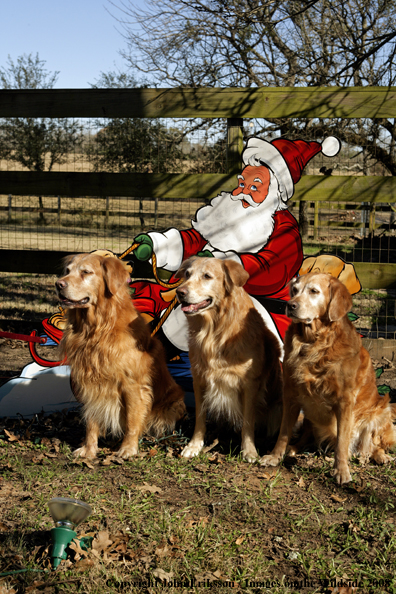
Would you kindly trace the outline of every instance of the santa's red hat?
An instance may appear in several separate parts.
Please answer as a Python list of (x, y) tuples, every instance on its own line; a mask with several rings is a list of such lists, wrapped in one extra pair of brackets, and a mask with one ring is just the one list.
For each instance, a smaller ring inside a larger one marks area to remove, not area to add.
[(336, 137), (330, 136), (321, 143), (314, 141), (308, 142), (301, 140), (292, 141), (281, 137), (270, 142), (257, 138), (250, 138), (242, 154), (242, 158), (245, 165), (264, 165), (272, 170), (278, 181), (282, 199), (285, 201), (291, 198), (294, 192), (294, 184), (300, 180), (303, 169), (312, 157), (321, 152), (324, 155), (330, 157), (337, 155), (341, 147), (341, 143)]

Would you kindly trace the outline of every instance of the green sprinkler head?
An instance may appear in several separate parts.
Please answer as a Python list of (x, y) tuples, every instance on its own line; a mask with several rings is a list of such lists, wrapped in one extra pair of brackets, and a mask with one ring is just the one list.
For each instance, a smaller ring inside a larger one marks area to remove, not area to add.
[(62, 559), (67, 559), (67, 554), (66, 550), (71, 541), (77, 536), (74, 528), (86, 519), (93, 511), (89, 505), (81, 501), (69, 498), (57, 497), (49, 500), (49, 507), (50, 513), (55, 523), (55, 527), (51, 531), (52, 542), (51, 557), (51, 561), (53, 569), (57, 569)]

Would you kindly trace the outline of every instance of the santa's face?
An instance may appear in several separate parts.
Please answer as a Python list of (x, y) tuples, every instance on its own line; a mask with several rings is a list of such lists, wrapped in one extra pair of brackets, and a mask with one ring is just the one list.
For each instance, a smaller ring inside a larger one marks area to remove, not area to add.
[[(225, 252), (230, 250), (240, 253), (247, 252), (256, 253), (266, 244), (274, 229), (274, 215), (277, 210), (281, 210), (287, 207), (280, 198), (278, 182), (274, 176), (266, 167), (258, 166), (247, 166), (242, 173), (244, 180), (241, 179), (240, 183), (247, 181), (246, 170), (251, 174), (249, 178), (249, 190), (251, 194), (243, 193), (244, 188), (236, 189), (231, 193), (222, 192), (219, 196), (213, 198), (209, 204), (200, 208), (196, 213), (196, 220), (192, 221), (192, 225), (208, 242), (214, 249)], [(269, 185), (262, 183), (265, 179), (263, 170), (268, 172)], [(242, 200), (246, 201), (250, 207), (242, 207)], [(260, 187), (260, 190), (256, 190), (251, 186)], [(238, 196), (233, 194), (239, 190)], [(256, 180), (260, 179), (261, 183)]]
[(253, 166), (249, 165), (244, 168), (242, 172), (238, 177), (239, 183), (238, 187), (233, 190), (231, 194), (236, 199), (241, 200), (242, 205), (244, 208), (253, 207), (258, 207), (265, 199), (267, 197), (270, 184), (270, 173), (268, 168), (264, 166)]

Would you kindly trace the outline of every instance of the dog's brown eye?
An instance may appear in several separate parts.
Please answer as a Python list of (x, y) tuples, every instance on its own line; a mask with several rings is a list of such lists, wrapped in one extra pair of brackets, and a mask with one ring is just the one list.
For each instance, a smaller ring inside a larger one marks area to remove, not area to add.
[(87, 270), (83, 270), (82, 273), (82, 274), (86, 275), (93, 274), (92, 271)]
[(204, 278), (209, 280), (213, 278), (212, 277), (210, 274), (206, 273), (205, 275), (204, 273)]
[(190, 276), (190, 272), (188, 271), (186, 271), (184, 276), (187, 280)]
[(312, 294), (318, 294), (319, 292), (317, 289), (311, 288), (310, 291)]

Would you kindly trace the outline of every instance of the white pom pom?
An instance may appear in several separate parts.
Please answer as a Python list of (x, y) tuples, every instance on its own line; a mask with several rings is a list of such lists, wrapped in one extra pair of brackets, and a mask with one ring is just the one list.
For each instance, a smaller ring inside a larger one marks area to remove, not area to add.
[(336, 137), (330, 136), (324, 140), (321, 146), (322, 146), (322, 151), (323, 155), (329, 157), (333, 157), (337, 155), (341, 148), (341, 144), (340, 142)]

